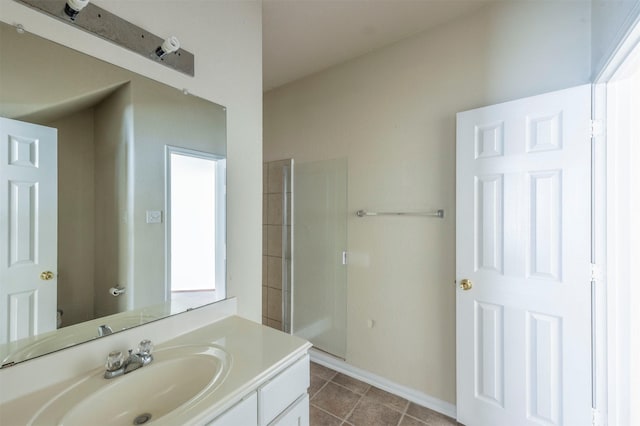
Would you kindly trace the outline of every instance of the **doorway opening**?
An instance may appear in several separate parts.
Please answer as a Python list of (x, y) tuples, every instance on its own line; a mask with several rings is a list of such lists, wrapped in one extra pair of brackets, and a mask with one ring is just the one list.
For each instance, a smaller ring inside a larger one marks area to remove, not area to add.
[(212, 302), (225, 298), (225, 267), (226, 259), (225, 246), (226, 234), (224, 226), (226, 213), (225, 198), (226, 185), (225, 180), (226, 160), (219, 156), (204, 152), (168, 146), (166, 153), (167, 183), (166, 187), (167, 195), (167, 234), (167, 274), (167, 299), (175, 303), (185, 302), (188, 306), (190, 299)]
[(640, 408), (637, 403), (640, 399), (640, 367), (636, 361), (640, 356), (640, 291), (633, 281), (634, 267), (640, 257), (640, 224), (636, 217), (640, 206), (640, 173), (636, 165), (640, 162), (640, 120), (640, 21), (634, 27), (595, 83), (594, 121), (603, 125), (604, 131), (597, 135), (594, 149), (595, 167), (595, 199), (594, 208), (596, 245), (595, 250), (596, 264), (604, 270), (600, 275), (601, 283), (596, 311), (604, 312), (596, 326), (596, 376), (598, 381), (596, 406), (609, 425), (626, 424), (640, 424)]

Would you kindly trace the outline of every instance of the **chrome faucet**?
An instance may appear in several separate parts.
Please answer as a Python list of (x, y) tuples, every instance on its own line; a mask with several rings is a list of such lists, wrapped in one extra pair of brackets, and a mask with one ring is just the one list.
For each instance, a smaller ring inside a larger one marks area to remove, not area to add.
[(108, 335), (113, 333), (113, 329), (106, 324), (104, 324), (99, 326), (98, 327), (98, 336), (101, 337)]
[(124, 359), (122, 351), (113, 351), (108, 354), (106, 365), (106, 370), (104, 374), (104, 378), (109, 379), (129, 373), (151, 363), (153, 360), (153, 356), (151, 353), (153, 346), (151, 341), (147, 339), (140, 342), (137, 352), (134, 353), (132, 349), (129, 349), (128, 353), (128, 357)]

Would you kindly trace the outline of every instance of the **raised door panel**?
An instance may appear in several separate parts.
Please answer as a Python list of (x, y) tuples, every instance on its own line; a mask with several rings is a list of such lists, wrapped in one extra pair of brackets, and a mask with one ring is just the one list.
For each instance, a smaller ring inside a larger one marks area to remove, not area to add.
[(527, 363), (526, 367), (527, 377), (527, 413), (529, 418), (542, 424), (557, 425), (562, 424), (562, 378), (563, 374), (562, 355), (562, 319), (558, 317), (528, 312), (527, 317)]
[(503, 234), (504, 230), (503, 215), (503, 205), (504, 191), (502, 175), (490, 175), (488, 176), (476, 176), (475, 210), (476, 223), (475, 242), (475, 270), (491, 270), (501, 274), (503, 270)]
[(8, 295), (8, 313), (9, 341), (14, 341), (27, 336), (32, 336), (36, 334), (38, 321), (38, 313), (37, 309), (38, 297), (37, 291), (27, 291)]
[(562, 253), (562, 174), (560, 170), (553, 170), (549, 171), (528, 173), (529, 182), (530, 228), (530, 241), (528, 265), (528, 277), (558, 281), (562, 281), (562, 261), (561, 257)]
[(37, 244), (36, 240), (37, 236), (38, 212), (37, 206), (38, 196), (38, 187), (37, 182), (24, 182), (12, 180), (8, 181), (9, 189), (8, 213), (9, 231), (9, 263), (8, 268), (18, 267), (29, 264), (33, 265), (37, 263)]
[(476, 396), (492, 404), (504, 407), (504, 311), (503, 306), (488, 303), (476, 302), (475, 311), (475, 348), (474, 352), (475, 366), (475, 392)]

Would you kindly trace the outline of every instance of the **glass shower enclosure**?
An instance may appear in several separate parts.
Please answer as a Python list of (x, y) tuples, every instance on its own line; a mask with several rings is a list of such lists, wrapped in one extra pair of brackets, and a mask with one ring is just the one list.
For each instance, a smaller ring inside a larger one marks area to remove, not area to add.
[(317, 348), (344, 359), (346, 355), (346, 313), (347, 279), (346, 255), (347, 237), (347, 158), (336, 159), (311, 162), (295, 162), (293, 169), (293, 276), (291, 292), (292, 305), (290, 309), (292, 333), (308, 340)]

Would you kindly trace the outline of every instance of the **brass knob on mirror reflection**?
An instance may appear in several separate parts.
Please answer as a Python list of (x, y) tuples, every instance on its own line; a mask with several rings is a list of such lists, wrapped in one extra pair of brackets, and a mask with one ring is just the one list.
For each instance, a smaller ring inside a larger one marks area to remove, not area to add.
[(460, 283), (460, 288), (465, 291), (472, 289), (473, 285), (470, 279), (462, 279)]
[(54, 276), (53, 272), (49, 271), (45, 271), (40, 274), (40, 279), (43, 280), (48, 281), (46, 280), (51, 280), (55, 277)]

